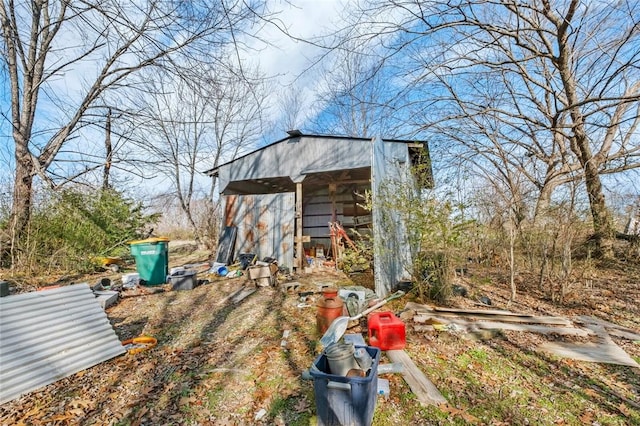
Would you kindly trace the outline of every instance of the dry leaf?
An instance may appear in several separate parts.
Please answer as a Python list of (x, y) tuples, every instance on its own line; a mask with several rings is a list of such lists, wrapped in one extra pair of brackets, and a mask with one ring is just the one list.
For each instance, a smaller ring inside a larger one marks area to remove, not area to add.
[(75, 417), (75, 416), (66, 413), (64, 414), (59, 414), (53, 415), (50, 419), (50, 420), (57, 421), (64, 421), (69, 420)]
[(24, 417), (22, 418), (26, 418), (34, 416), (39, 413), (41, 417), (43, 414), (39, 407), (34, 407), (22, 416)]
[(299, 399), (294, 406), (295, 412), (300, 413), (308, 410), (310, 406), (309, 402), (305, 399)]
[(70, 406), (74, 408), (82, 407), (83, 408), (89, 408), (93, 405), (93, 401), (84, 399), (76, 399), (70, 403)]
[(618, 407), (619, 411), (626, 417), (628, 417), (630, 416), (630, 412), (628, 407), (623, 403), (621, 403)]
[(453, 376), (450, 376), (446, 378), (446, 381), (452, 384), (464, 385), (466, 382), (463, 380), (457, 377)]
[(145, 405), (136, 415), (136, 419), (139, 420), (143, 418), (143, 416), (149, 412), (149, 410)]
[(579, 416), (580, 421), (584, 424), (592, 425), (594, 418), (594, 413), (591, 411), (587, 411), (585, 412)]
[(75, 408), (68, 410), (68, 413), (73, 415), (77, 417), (80, 416), (84, 415), (85, 412), (86, 411), (81, 408)]
[(194, 402), (197, 400), (193, 397), (181, 397), (179, 401), (179, 405), (182, 406), (190, 406)]
[(479, 419), (472, 415), (468, 413), (462, 411), (461, 416), (468, 424), (477, 424), (479, 421)]
[(446, 404), (439, 405), (440, 410), (451, 414), (454, 416), (459, 416), (469, 424), (477, 424), (479, 421), (479, 419), (472, 415), (460, 409), (451, 406)]

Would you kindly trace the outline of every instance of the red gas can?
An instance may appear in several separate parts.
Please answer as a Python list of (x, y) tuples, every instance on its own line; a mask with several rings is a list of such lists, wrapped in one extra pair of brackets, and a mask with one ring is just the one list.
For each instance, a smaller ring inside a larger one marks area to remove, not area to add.
[(384, 350), (399, 350), (404, 348), (406, 344), (405, 324), (391, 312), (381, 312), (370, 315), (368, 319), (368, 328), (369, 344)]

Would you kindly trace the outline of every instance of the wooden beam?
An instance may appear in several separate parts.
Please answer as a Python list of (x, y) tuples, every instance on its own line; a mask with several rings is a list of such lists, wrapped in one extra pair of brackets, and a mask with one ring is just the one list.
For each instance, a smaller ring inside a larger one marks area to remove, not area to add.
[[(591, 330), (572, 327), (554, 327), (545, 325), (529, 324), (517, 324), (504, 322), (490, 321), (468, 321), (464, 319), (452, 318), (447, 318), (423, 314), (421, 315), (416, 315), (413, 320), (420, 324), (436, 324), (436, 330), (438, 325), (454, 324), (459, 327), (465, 332), (472, 332), (478, 330), (503, 330), (529, 332), (543, 334), (553, 334), (575, 336), (586, 337), (594, 334)], [(430, 330), (430, 328), (426, 328), (421, 331)], [(420, 331), (419, 327), (416, 331)]]
[(470, 309), (472, 310), (431, 307), (410, 302), (405, 307), (416, 311), (418, 314), (435, 315), (442, 317), (463, 317), (473, 319), (486, 319), (497, 320), (506, 322), (527, 323), (531, 323), (566, 326), (572, 326), (572, 322), (566, 318), (549, 316), (535, 316), (515, 313), (507, 311), (485, 310)]
[(253, 287), (254, 288), (248, 287), (243, 287), (241, 291), (233, 295), (234, 296), (230, 299), (233, 304), (236, 304), (243, 300), (257, 291), (257, 288)]
[(414, 363), (407, 353), (403, 350), (390, 350), (386, 351), (386, 355), (393, 363), (401, 363), (403, 366), (403, 377), (419, 401), (425, 405), (438, 405), (448, 402), (435, 386)]
[(547, 342), (537, 348), (560, 357), (569, 358), (577, 360), (590, 362), (614, 364), (640, 368), (640, 365), (612, 340), (603, 327), (592, 323), (587, 325), (598, 337), (599, 343), (591, 343), (581, 344), (558, 342)]
[(336, 196), (335, 198), (337, 187), (335, 183), (330, 183), (328, 187), (328, 189), (332, 205), (331, 220), (333, 222), (337, 221), (336, 202)]
[(596, 317), (590, 316), (579, 316), (576, 320), (580, 323), (587, 324), (594, 324), (599, 325), (605, 328), (609, 334), (617, 337), (624, 338), (628, 340), (636, 341), (640, 341), (640, 334), (636, 331), (629, 328), (625, 327), (619, 325)]
[(301, 273), (304, 271), (305, 260), (303, 242), (303, 223), (302, 186), (302, 182), (298, 182), (296, 185), (296, 202), (295, 206), (296, 228), (296, 252), (298, 272)]

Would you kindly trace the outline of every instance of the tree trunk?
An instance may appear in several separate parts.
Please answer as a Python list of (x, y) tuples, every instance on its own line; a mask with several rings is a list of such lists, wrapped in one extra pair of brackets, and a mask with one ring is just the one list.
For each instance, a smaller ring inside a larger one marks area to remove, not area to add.
[(584, 116), (580, 108), (580, 104), (575, 77), (571, 67), (571, 63), (573, 56), (572, 46), (568, 39), (570, 23), (579, 4), (578, 0), (573, 0), (565, 17), (561, 20), (554, 16), (547, 10), (547, 17), (556, 24), (558, 29), (557, 38), (559, 54), (555, 61), (562, 80), (565, 93), (567, 98), (573, 133), (570, 145), (571, 149), (578, 158), (584, 173), (585, 184), (592, 214), (596, 246), (596, 256), (603, 258), (613, 258), (613, 241), (615, 234), (612, 221), (606, 205), (599, 172), (599, 168), (603, 160), (600, 156), (594, 156), (591, 149), (589, 138), (586, 132)]
[(591, 212), (593, 219), (593, 225), (596, 242), (596, 255), (602, 258), (613, 258), (613, 243), (615, 236), (615, 232), (611, 216), (606, 204), (600, 177), (596, 166), (590, 161), (585, 166), (585, 183), (589, 199)]
[(514, 249), (516, 233), (516, 224), (509, 224), (509, 257), (510, 279), (510, 288), (511, 292), (509, 302), (514, 302), (516, 298), (517, 290), (515, 280), (515, 273), (516, 269), (515, 260)]
[(105, 163), (103, 171), (103, 183), (102, 187), (104, 191), (110, 188), (110, 176), (111, 164), (113, 155), (113, 151), (111, 139), (111, 108), (109, 108), (106, 118), (105, 131)]
[(612, 219), (609, 211), (607, 208), (598, 167), (600, 163), (592, 154), (588, 138), (585, 131), (583, 117), (575, 106), (571, 112), (573, 122), (574, 138), (572, 145), (572, 149), (578, 158), (584, 171), (585, 185), (590, 205), (593, 222), (593, 227), (596, 246), (595, 255), (601, 258), (613, 258), (613, 243), (615, 236), (615, 232)]
[(533, 218), (533, 224), (536, 225), (540, 223), (540, 219), (543, 218), (548, 211), (550, 206), (551, 200), (551, 195), (552, 191), (548, 187), (544, 186), (541, 190), (537, 199)]
[(32, 194), (33, 179), (34, 175), (31, 157), (25, 144), (18, 143), (16, 137), (16, 151), (15, 158), (16, 162), (15, 177), (10, 225), (11, 247), (10, 252), (12, 269), (17, 266), (20, 243), (24, 238), (30, 219), (31, 212)]

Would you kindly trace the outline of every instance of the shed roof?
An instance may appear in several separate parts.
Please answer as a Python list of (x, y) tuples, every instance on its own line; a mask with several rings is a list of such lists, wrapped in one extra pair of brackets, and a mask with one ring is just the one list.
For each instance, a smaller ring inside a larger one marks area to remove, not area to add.
[[(357, 137), (332, 135), (304, 134), (298, 131), (292, 131), (290, 135), (266, 145), (248, 153), (203, 172), (210, 176), (216, 175), (219, 169), (223, 167), (243, 159), (258, 152), (268, 149), (274, 146), (291, 140), (303, 138), (308, 138), (326, 140), (342, 140), (349, 141), (370, 142), (373, 138)], [(426, 141), (394, 139), (382, 139), (386, 142), (410, 144), (424, 144), (425, 149), (428, 149)]]
[[(295, 183), (305, 181), (305, 185), (311, 184), (314, 176), (330, 176), (332, 180), (340, 176), (344, 179), (362, 179), (363, 172), (369, 179), (372, 159), (372, 139), (367, 138), (323, 135), (307, 135), (291, 132), (289, 136), (205, 172), (211, 176), (218, 176), (221, 193), (229, 194), (236, 193), (270, 193), (291, 191), (295, 189)], [(428, 164), (428, 148), (426, 142), (390, 139), (381, 141), (385, 144), (395, 148), (393, 161), (415, 164), (419, 162)]]

